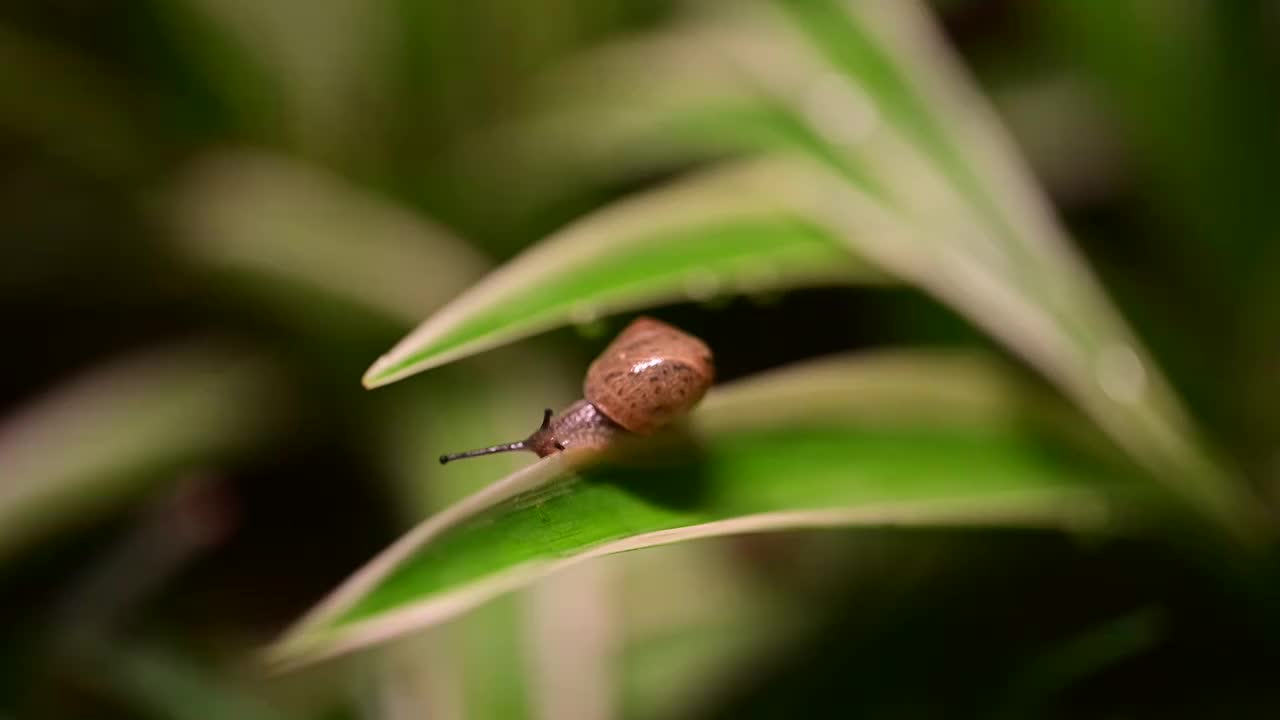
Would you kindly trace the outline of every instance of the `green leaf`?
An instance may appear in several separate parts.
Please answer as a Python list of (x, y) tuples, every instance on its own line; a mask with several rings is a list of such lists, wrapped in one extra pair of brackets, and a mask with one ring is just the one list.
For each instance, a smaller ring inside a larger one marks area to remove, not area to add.
[[(247, 0), (172, 0), (162, 4), (165, 23), (189, 42), (175, 46), (176, 54), (193, 65), (199, 80), (214, 87), (225, 104), (254, 125), (278, 123), (285, 127), (285, 143), (312, 156), (335, 157), (350, 152), (353, 141), (365, 134), (384, 130), (378, 124), (383, 114), (368, 112), (367, 93), (377, 94), (386, 78), (377, 65), (391, 20), (383, 4), (346, 0), (328, 0), (320, 11), (310, 2), (286, 0), (268, 5)], [(271, 89), (277, 95), (263, 96), (263, 89)]]
[(1179, 385), (1216, 439), (1231, 449), (1243, 466), (1260, 469), (1272, 466), (1280, 417), (1274, 402), (1277, 374), (1267, 361), (1258, 361), (1258, 349), (1280, 347), (1280, 285), (1273, 280), (1280, 263), (1280, 216), (1272, 207), (1274, 169), (1280, 164), (1280, 142), (1273, 130), (1280, 94), (1272, 81), (1273, 41), (1260, 29), (1274, 10), (1268, 3), (1192, 0), (1172, 5), (1135, 0), (1111, 2), (1047, 3), (1038, 8), (1046, 39), (1055, 39), (1075, 77), (1085, 84), (1111, 129), (1121, 131), (1127, 179), (1155, 222), (1133, 242), (1135, 254), (1160, 256), (1147, 273), (1181, 277), (1178, 297), (1195, 297), (1196, 312), (1188, 313), (1181, 303), (1164, 303), (1158, 288), (1135, 288), (1154, 327), (1168, 328), (1159, 333), (1164, 351), (1180, 362)]
[(219, 672), (183, 654), (164, 647), (129, 646), (95, 649), (91, 656), (95, 663), (94, 680), (104, 683), (110, 691), (129, 701), (132, 708), (145, 717), (182, 720), (289, 720), (297, 716), (274, 707)]
[[(1269, 525), (1253, 499), (1223, 469), (1205, 446), (1156, 365), (1117, 312), (1071, 244), (984, 100), (967, 82), (920, 3), (859, 3), (819, 0), (809, 3), (752, 3), (695, 20), (633, 47), (638, 54), (618, 77), (596, 76), (600, 88), (624, 87), (638, 66), (663, 74), (648, 85), (677, 87), (679, 63), (659, 61), (665, 54), (698, 68), (690, 91), (669, 91), (657, 108), (671, 110), (671, 128), (702, 110), (713, 113), (747, 96), (790, 116), (790, 125), (808, 132), (782, 132), (782, 121), (759, 147), (785, 166), (782, 149), (811, 160), (811, 168), (770, 166), (769, 198), (797, 223), (808, 223), (844, 243), (857, 258), (898, 279), (916, 285), (972, 321), (1039, 370), (1150, 473), (1207, 518), (1240, 537), (1259, 537)], [(550, 317), (529, 317), (541, 310), (537, 302), (509, 302), (506, 313), (492, 312), (492, 303), (473, 302), (477, 295), (525, 300), (587, 280), (608, 282), (611, 273), (540, 253), (545, 245), (528, 252), (422, 326), (369, 371), (365, 382), (375, 386), (565, 321), (571, 309)], [(644, 137), (662, 126), (661, 113), (620, 114), (603, 132), (605, 140)], [(669, 129), (668, 143), (690, 157), (689, 137)], [(638, 143), (638, 158), (661, 144), (661, 135)], [(704, 156), (719, 151), (724, 143), (708, 134)], [(583, 304), (587, 316), (615, 308)], [(509, 293), (513, 277), (533, 278)], [(730, 247), (737, 239), (714, 237), (718, 247)], [(628, 308), (659, 299), (633, 298)], [(533, 273), (533, 256), (545, 261)], [(700, 272), (686, 263), (681, 273)], [(605, 218), (619, 206), (596, 213)]]
[(528, 617), (526, 595), (514, 594), (494, 602), (455, 622), (386, 646), (376, 658), (359, 658), (364, 665), (377, 664), (372, 702), (378, 709), (375, 717), (449, 717), (516, 720), (535, 716), (531, 711), (528, 665), (531, 658), (530, 648), (526, 647), (529, 633), (524, 625)]
[[(528, 411), (561, 397), (568, 403), (579, 390), (537, 346), (501, 349), (468, 362), (443, 368), (398, 392), (375, 396), (373, 411), (360, 425), (367, 429), (367, 441), (384, 459), (384, 475), (393, 481), (394, 504), (406, 528), (493, 481), (494, 477), (528, 463), (526, 458), (512, 454), (489, 463), (442, 467), (437, 460), (442, 451), (462, 446), (480, 437), (512, 437), (528, 431)], [(535, 594), (548, 588), (536, 586), (495, 601), (457, 621), (391, 645), (383, 654), (387, 667), (379, 675), (386, 686), (377, 694), (382, 702), (415, 709), (411, 713), (484, 719), (544, 716), (533, 711), (533, 702), (557, 693), (542, 690), (539, 680), (550, 668), (563, 666), (564, 657), (580, 654), (589, 646), (583, 643), (537, 642), (534, 632), (542, 615), (563, 611), (531, 603)], [(556, 592), (573, 591), (572, 581), (555, 587)], [(522, 369), (517, 375), (509, 372), (514, 363)], [(383, 714), (395, 716), (389, 706)]]
[(818, 227), (799, 218), (776, 191), (778, 164), (767, 162), (748, 164), (698, 176), (622, 202), (570, 226), (500, 268), (427, 321), (376, 362), (365, 375), (365, 386), (376, 387), (444, 363), (567, 323), (589, 321), (605, 314), (677, 300), (708, 299), (724, 293), (757, 292), (807, 285), (862, 281), (879, 278)]
[[(1258, 502), (1226, 472), (1203, 441), (1156, 364), (1106, 296), (1100, 284), (1072, 244), (987, 102), (965, 77), (962, 66), (920, 2), (868, 3), (819, 0), (811, 3), (784, 3), (832, 64), (842, 70), (852, 87), (864, 89), (893, 131), (905, 134), (909, 149), (891, 160), (904, 163), (919, 152), (946, 181), (934, 198), (918, 179), (890, 190), (898, 204), (923, 195), (913, 206), (947, 287), (929, 288), (1037, 367), (1136, 460), (1199, 513), (1238, 538), (1253, 541), (1275, 530), (1270, 519), (1258, 511)], [(1019, 306), (1017, 320), (1001, 317), (1009, 306)], [(882, 164), (875, 173), (893, 179), (894, 169)]]
[[(625, 718), (678, 718), (681, 708), (700, 707), (732, 685), (733, 680), (766, 657), (784, 650), (821, 615), (786, 591), (761, 587), (753, 573), (743, 572), (742, 558), (731, 538), (672, 545), (612, 557), (596, 565), (607, 565), (619, 578), (609, 596), (616, 598), (619, 621), (616, 660), (620, 681), (619, 696)], [(816, 560), (829, 572), (833, 563)]]
[(5, 479), (0, 491), (0, 558), (22, 545), (84, 517), (105, 511), (135, 496), (153, 482), (170, 479), (256, 440), (259, 433), (270, 427), (270, 400), (271, 374), (261, 359), (236, 350), (208, 342), (146, 353), (96, 369), (40, 398), (0, 423), (0, 464)]
[(1044, 714), (1055, 699), (1085, 678), (1100, 673), (1108, 667), (1150, 651), (1161, 642), (1166, 620), (1158, 608), (1146, 607), (1103, 623), (1052, 647), (1037, 657), (1028, 658), (1016, 674), (1007, 681), (1007, 695), (995, 717), (1021, 718)]
[(487, 268), (483, 258), (447, 230), (316, 167), (273, 154), (240, 150), (214, 154), (193, 165), (171, 191), (167, 208), (179, 251), (197, 263), (251, 281), (265, 293), (288, 296), (303, 315), (314, 313), (313, 297), (322, 296), (407, 326), (464, 289)]
[(705, 22), (678, 25), (578, 54), (543, 78), (534, 108), (482, 133), (462, 149), (472, 164), (504, 167), (503, 181), (521, 187), (520, 201), (535, 208), (549, 206), (594, 184), (625, 184), (713, 159), (777, 151), (803, 151), (843, 169), (860, 183), (872, 182), (855, 160), (841, 154), (825, 137), (783, 100), (768, 96), (737, 66), (734, 54), (763, 53), (769, 44)]
[(972, 357), (922, 354), (888, 354), (874, 358), (831, 358), (716, 389), (694, 415), (684, 443), (651, 448), (644, 463), (617, 460), (581, 468), (581, 453), (559, 453), (501, 480), (424, 522), (364, 568), (292, 630), (270, 653), (276, 662), (297, 663), (351, 650), (436, 623), (573, 563), (616, 552), (720, 535), (816, 527), (899, 524), (1067, 526), (1099, 530), (1111, 522), (1114, 467), (1095, 460), (1100, 445), (1080, 441), (1080, 421), (1055, 403), (1009, 381), (1006, 369)]

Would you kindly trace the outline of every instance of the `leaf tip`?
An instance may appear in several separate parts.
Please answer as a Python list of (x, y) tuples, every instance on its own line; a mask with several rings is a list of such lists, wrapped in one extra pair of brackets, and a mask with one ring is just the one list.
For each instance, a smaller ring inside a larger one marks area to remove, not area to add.
[(326, 651), (326, 644), (323, 638), (304, 626), (298, 626), (286, 631), (270, 643), (252, 652), (252, 661), (268, 675), (280, 675), (292, 672), (317, 663), (332, 657), (331, 653)]
[(384, 355), (374, 362), (363, 375), (361, 379), (361, 383), (364, 388), (370, 390), (378, 388), (391, 382), (396, 378), (388, 374), (386, 369), (387, 361), (387, 356)]
[(291, 644), (297, 640), (290, 636), (284, 636), (272, 643), (253, 652), (251, 658), (255, 665), (268, 674), (276, 675), (286, 673), (302, 664), (299, 660), (299, 654)]

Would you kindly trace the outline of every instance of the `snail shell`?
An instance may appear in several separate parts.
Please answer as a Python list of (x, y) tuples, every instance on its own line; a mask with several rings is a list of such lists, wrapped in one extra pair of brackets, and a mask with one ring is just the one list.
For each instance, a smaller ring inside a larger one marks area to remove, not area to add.
[(711, 350), (703, 341), (670, 325), (648, 317), (640, 317), (631, 323), (602, 353), (589, 367), (584, 382), (584, 397), (609, 418), (627, 430), (641, 434), (648, 434), (687, 412), (700, 401), (714, 381), (714, 368)]
[(584, 382), (584, 397), (556, 415), (547, 408), (540, 427), (524, 440), (440, 457), (441, 464), (457, 459), (510, 451), (529, 450), (543, 458), (568, 447), (606, 448), (620, 435), (626, 433), (649, 434), (687, 412), (700, 401), (714, 381), (715, 374), (711, 350), (702, 341), (670, 325), (648, 317), (639, 317), (626, 327), (589, 367)]

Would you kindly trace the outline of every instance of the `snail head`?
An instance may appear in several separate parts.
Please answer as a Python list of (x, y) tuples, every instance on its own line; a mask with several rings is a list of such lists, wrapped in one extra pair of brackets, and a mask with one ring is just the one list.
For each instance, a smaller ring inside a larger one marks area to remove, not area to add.
[(543, 457), (557, 450), (563, 450), (564, 446), (554, 438), (551, 421), (554, 414), (552, 408), (546, 408), (540, 426), (527, 438), (518, 442), (505, 443), (458, 453), (441, 455), (439, 459), (442, 465), (455, 460), (507, 452), (529, 450)]

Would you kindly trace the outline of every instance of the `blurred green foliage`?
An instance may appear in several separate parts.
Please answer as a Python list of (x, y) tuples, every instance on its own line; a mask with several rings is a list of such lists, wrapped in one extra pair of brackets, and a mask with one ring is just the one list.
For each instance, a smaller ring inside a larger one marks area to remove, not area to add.
[[(601, 707), (626, 717), (935, 716), (1273, 716), (1278, 571), (1270, 543), (1253, 551), (1207, 542), (1179, 518), (1143, 537), (1085, 539), (1055, 532), (984, 529), (813, 532), (689, 545), (658, 564), (624, 555), (549, 602), (539, 585), (420, 638), (281, 678), (261, 672), (253, 652), (415, 521), (515, 466), (504, 460), (445, 475), (432, 465), (440, 450), (520, 433), (541, 407), (574, 398), (579, 371), (606, 340), (590, 327), (554, 332), (369, 395), (357, 383), (370, 361), (492, 265), (612, 199), (658, 186), (683, 167), (661, 162), (629, 176), (599, 178), (529, 172), (494, 139), (543, 98), (542, 73), (605, 42), (666, 26), (681, 8), (728, 4), (594, 0), (427, 2), (416, 0), (153, 0), (95, 3), (49, 0), (0, 8), (0, 310), (7, 336), (0, 385), (0, 435), (22, 452), (0, 454), (0, 504), (33, 528), (0, 571), (0, 717), (598, 717)], [(1269, 199), (1280, 154), (1276, 4), (1259, 0), (955, 0), (937, 3), (945, 29), (1011, 127), (1086, 256), (1211, 440), (1212, 455), (1270, 519), (1280, 473), (1280, 228)], [(801, 289), (767, 301), (675, 306), (661, 313), (710, 341), (726, 380), (831, 351), (904, 343), (992, 347), (966, 320), (909, 288)], [(784, 2), (833, 58), (858, 62), (822, 3)], [(744, 112), (692, 122), (692, 134), (763, 145), (758, 115)], [(613, 619), (569, 642), (550, 604), (589, 622), (593, 609)], [(602, 700), (572, 685), (602, 663), (619, 675)], [(903, 105), (900, 120), (927, 137), (935, 120)], [(38, 515), (11, 500), (34, 488), (50, 493)]]

